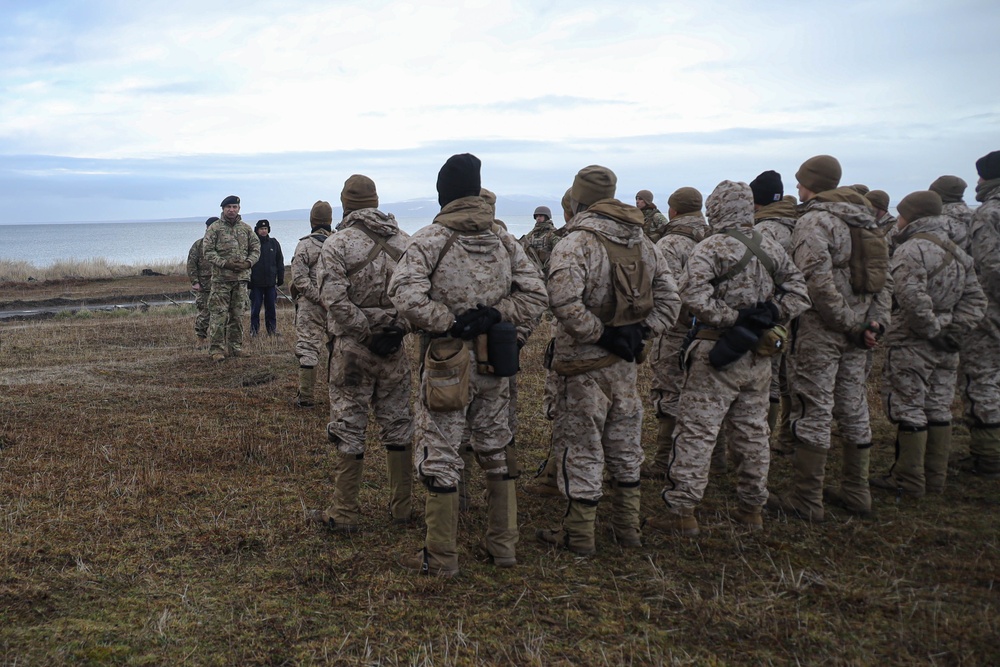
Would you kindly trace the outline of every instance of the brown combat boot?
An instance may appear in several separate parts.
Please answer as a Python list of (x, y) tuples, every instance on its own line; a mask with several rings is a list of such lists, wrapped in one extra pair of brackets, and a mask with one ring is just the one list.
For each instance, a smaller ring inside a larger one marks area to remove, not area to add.
[(409, 445), (404, 444), (400, 445), (387, 445), (387, 473), (390, 496), (389, 510), (394, 524), (401, 525), (410, 523), (414, 517), (412, 505), (412, 493), (413, 471), (412, 453)]
[(579, 501), (571, 500), (568, 504), (567, 512), (563, 520), (562, 528), (558, 530), (548, 529), (541, 529), (536, 532), (536, 537), (540, 543), (558, 547), (566, 549), (579, 556), (591, 556), (596, 553), (595, 534), (595, 523), (597, 511), (597, 503), (584, 503)]
[(339, 452), (335, 456), (333, 479), (334, 491), (332, 505), (325, 511), (325, 519), (330, 529), (336, 532), (353, 533), (359, 531), (360, 513), (360, 507), (358, 499), (363, 473), (364, 462), (363, 455), (346, 454)]
[(457, 488), (453, 487), (442, 489), (430, 486), (426, 502), (425, 519), (427, 529), (425, 547), (415, 553), (401, 557), (398, 562), (401, 567), (423, 575), (453, 578), (459, 573), (457, 542), (458, 504)]
[(532, 481), (525, 484), (523, 488), (526, 493), (536, 496), (549, 497), (562, 497), (562, 494), (557, 485), (556, 476), (557, 474), (555, 457), (550, 453), (543, 466)]
[(314, 398), (314, 391), (316, 376), (316, 371), (315, 367), (299, 366), (299, 385), (298, 392), (295, 398), (295, 406), (302, 408), (310, 408), (315, 405)]
[(691, 537), (699, 535), (700, 529), (692, 507), (681, 507), (679, 508), (668, 508), (664, 515), (656, 517), (647, 517), (642, 526), (660, 532), (678, 534)]
[(792, 490), (782, 495), (771, 493), (765, 505), (769, 510), (783, 512), (811, 522), (822, 522), (825, 518), (823, 503), (823, 487), (827, 450), (809, 446), (798, 442), (792, 460), (793, 475)]
[(971, 427), (970, 432), (971, 439), (970, 446), (970, 459), (967, 465), (967, 470), (984, 478), (992, 480), (1000, 479), (1000, 426), (987, 426), (985, 427)]
[(896, 447), (896, 460), (889, 473), (882, 477), (872, 478), (869, 483), (873, 487), (889, 491), (901, 496), (920, 498), (926, 494), (925, 484), (924, 461), (928, 436), (926, 427), (915, 431), (910, 427), (900, 427), (897, 434)]
[(677, 419), (668, 415), (657, 417), (658, 425), (656, 444), (656, 449), (652, 461), (644, 462), (640, 469), (640, 479), (650, 479), (661, 480), (665, 478), (669, 467), (673, 446), (672, 439)]
[(763, 527), (762, 509), (761, 506), (748, 504), (740, 501), (737, 507), (731, 514), (731, 518), (738, 524), (751, 532), (761, 531)]
[(952, 437), (952, 422), (933, 422), (928, 424), (928, 434), (924, 459), (925, 489), (927, 493), (941, 494), (945, 491)]
[(612, 514), (611, 521), (611, 537), (618, 545), (628, 548), (636, 548), (641, 547), (640, 515), (640, 507), (641, 491), (639, 482), (623, 483), (611, 480), (611, 489)]
[(855, 516), (866, 517), (871, 516), (871, 494), (869, 484), (869, 471), (871, 443), (855, 445), (845, 443), (843, 449), (842, 476), (840, 489), (824, 489), (823, 500), (829, 504), (840, 508)]
[(516, 546), (519, 540), (517, 520), (517, 505), (515, 488), (513, 479), (492, 480), (487, 478), (486, 484), (488, 521), (486, 533), (480, 545), (480, 550), (498, 567), (512, 567), (516, 565)]

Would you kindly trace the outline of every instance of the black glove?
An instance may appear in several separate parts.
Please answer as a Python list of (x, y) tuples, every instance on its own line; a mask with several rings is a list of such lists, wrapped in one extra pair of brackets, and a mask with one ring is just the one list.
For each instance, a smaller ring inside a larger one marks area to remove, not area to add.
[(373, 335), (368, 346), (369, 350), (380, 357), (387, 357), (392, 355), (400, 350), (405, 334), (403, 330), (394, 326), (383, 327), (383, 332)]
[(640, 323), (618, 327), (606, 326), (597, 344), (627, 362), (634, 362), (637, 356), (642, 350), (644, 345), (643, 340), (646, 327)]
[(495, 324), (501, 321), (502, 315), (497, 309), (478, 304), (476, 308), (467, 310), (456, 318), (456, 323), (450, 328), (450, 333), (453, 337), (470, 340), (486, 332)]
[(734, 326), (744, 327), (755, 330), (762, 331), (773, 326), (775, 318), (772, 313), (778, 310), (771, 304), (767, 304), (759, 302), (755, 306), (746, 308), (739, 309), (739, 315)]
[(959, 328), (953, 325), (950, 325), (943, 328), (939, 335), (933, 338), (929, 339), (930, 344), (937, 350), (948, 353), (955, 353), (960, 351), (961, 345), (959, 336), (960, 332)]
[(738, 360), (747, 352), (753, 349), (759, 341), (759, 334), (744, 326), (735, 326), (725, 331), (709, 353), (709, 361), (713, 368), (720, 369)]
[(780, 311), (777, 305), (770, 301), (758, 302), (758, 307), (766, 308), (771, 318), (771, 327), (778, 322), (780, 318)]

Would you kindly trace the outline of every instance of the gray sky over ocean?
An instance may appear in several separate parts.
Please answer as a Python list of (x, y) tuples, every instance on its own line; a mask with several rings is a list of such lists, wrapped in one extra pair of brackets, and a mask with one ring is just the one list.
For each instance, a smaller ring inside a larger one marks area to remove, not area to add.
[(610, 167), (619, 175), (619, 197), (627, 202), (638, 189), (649, 188), (661, 203), (674, 188), (690, 184), (708, 193), (722, 179), (750, 180), (765, 168), (781, 171), (787, 193), (794, 193), (794, 171), (809, 156), (827, 152), (841, 159), (846, 183), (862, 182), (888, 191), (894, 202), (948, 172), (975, 183), (975, 159), (1000, 147), (1000, 4), (994, 0), (797, 2), (591, 2), (587, 0), (434, 2), (287, 0), (283, 2), (0, 0), (0, 223), (165, 218), (216, 214), (222, 196), (239, 193), (247, 210), (307, 209), (316, 199), (337, 200), (344, 181), (353, 172), (373, 177), (385, 202), (433, 196), (437, 170), (449, 154), (472, 151), (483, 160), (483, 184), (501, 195), (524, 194), (558, 200), (579, 168), (594, 163)]

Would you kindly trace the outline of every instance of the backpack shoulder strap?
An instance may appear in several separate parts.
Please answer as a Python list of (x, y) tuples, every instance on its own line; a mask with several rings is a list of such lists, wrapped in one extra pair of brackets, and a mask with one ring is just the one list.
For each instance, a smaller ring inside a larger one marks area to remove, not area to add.
[(941, 273), (956, 257), (957, 246), (950, 240), (942, 240), (932, 234), (925, 232), (920, 232), (915, 234), (910, 238), (930, 241), (945, 251), (945, 259), (936, 269), (928, 273), (927, 280), (929, 281)]
[(756, 256), (773, 280), (775, 265), (771, 257), (762, 249), (761, 244), (763, 237), (759, 231), (752, 229), (749, 237), (735, 228), (730, 228), (723, 231), (722, 233), (741, 242), (746, 247), (746, 251), (739, 261), (724, 274), (710, 280), (710, 284), (714, 287), (734, 277), (744, 270), (749, 263), (751, 257)]
[(381, 252), (384, 252), (391, 257), (394, 261), (398, 261), (403, 252), (388, 245), (382, 237), (376, 234), (361, 222), (356, 222), (350, 226), (359, 229), (363, 232), (374, 242), (374, 244), (364, 260), (354, 267), (348, 270), (347, 275), (348, 278), (352, 277), (360, 271), (370, 265)]

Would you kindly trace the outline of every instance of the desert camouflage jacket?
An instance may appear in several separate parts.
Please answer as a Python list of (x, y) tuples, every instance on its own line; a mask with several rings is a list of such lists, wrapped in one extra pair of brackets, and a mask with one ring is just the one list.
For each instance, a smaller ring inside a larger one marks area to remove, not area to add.
[[(413, 329), (436, 333), (447, 332), (458, 315), (481, 304), (498, 309), (504, 320), (518, 327), (530, 326), (543, 312), (546, 301), (545, 285), (540, 273), (514, 237), (494, 223), (494, 216), (488, 203), (478, 196), (459, 198), (446, 205), (431, 224), (416, 232), (396, 268), (389, 283), (389, 297), (401, 316), (407, 319)], [(445, 253), (441, 252), (454, 233), (454, 240)]]
[(943, 204), (942, 215), (947, 218), (946, 232), (951, 241), (961, 248), (965, 252), (969, 252), (969, 233), (973, 216), (972, 210), (962, 201)]
[[(666, 261), (672, 277), (678, 282), (686, 269), (688, 259), (695, 246), (707, 236), (709, 230), (701, 211), (677, 215), (668, 222), (661, 239), (656, 243), (656, 247), (663, 256)], [(690, 315), (683, 308), (671, 330), (678, 334), (685, 334), (691, 326)]]
[(232, 271), (224, 268), (224, 264), (229, 261), (249, 261), (252, 266), (258, 261), (260, 254), (260, 241), (256, 233), (237, 216), (235, 222), (229, 223), (221, 219), (211, 224), (207, 229), (203, 240), (202, 249), (204, 257), (212, 266), (212, 279), (225, 282), (250, 281), (251, 269)]
[(933, 241), (917, 235), (927, 234), (942, 242), (948, 241), (949, 220), (944, 216), (933, 216), (919, 219), (907, 225), (896, 237), (897, 246), (890, 264), (894, 287), (894, 300), (897, 306), (888, 335), (888, 343), (898, 343), (909, 337), (928, 339), (937, 336), (949, 325), (965, 330), (973, 328), (983, 316), (986, 308), (986, 299), (976, 277), (972, 259), (954, 243), (949, 249), (943, 248)]
[(780, 244), (787, 253), (791, 253), (791, 239), (798, 217), (798, 213), (794, 197), (786, 196), (780, 201), (765, 206), (754, 213), (754, 226), (757, 231)]
[(766, 237), (761, 238), (761, 248), (774, 264), (773, 276), (756, 256), (752, 256), (744, 269), (736, 275), (713, 286), (712, 281), (726, 275), (732, 267), (738, 264), (747, 251), (747, 245), (723, 232), (731, 227), (749, 235), (753, 227), (753, 196), (748, 184), (723, 180), (706, 201), (709, 224), (713, 234), (695, 246), (679, 285), (682, 302), (701, 323), (714, 328), (728, 328), (735, 324), (741, 308), (752, 307), (758, 302), (771, 301), (778, 306), (780, 320), (784, 322), (796, 317), (809, 307), (810, 302), (804, 277), (780, 244)]
[(614, 303), (614, 293), (611, 283), (611, 263), (604, 245), (597, 235), (601, 235), (618, 244), (633, 246), (640, 243), (643, 262), (652, 275), (653, 309), (644, 322), (651, 330), (653, 335), (658, 335), (668, 330), (677, 319), (680, 305), (675, 282), (666, 261), (643, 231), (640, 210), (613, 199), (604, 199), (590, 206), (588, 210), (575, 216), (567, 225), (567, 235), (553, 250), (548, 283), (549, 303), (554, 316), (555, 356), (556, 360), (585, 360), (606, 358), (609, 352), (595, 344), (604, 330), (604, 324), (594, 312)]
[(646, 234), (655, 245), (663, 236), (669, 222), (666, 216), (653, 205), (651, 204), (642, 210), (644, 220), (643, 229)]
[(522, 237), (519, 241), (530, 259), (534, 262), (544, 276), (547, 276), (552, 249), (560, 237), (551, 219), (535, 224), (534, 228)]
[(212, 266), (204, 256), (202, 250), (204, 238), (199, 238), (194, 242), (189, 251), (187, 259), (187, 275), (192, 285), (199, 284), (203, 287), (208, 288), (212, 277)]
[(812, 305), (827, 329), (847, 334), (856, 332), (866, 327), (869, 321), (875, 321), (887, 326), (890, 320), (891, 304), (891, 276), (887, 279), (885, 287), (876, 294), (855, 294), (851, 286), (849, 262), (852, 250), (850, 227), (876, 228), (874, 216), (860, 195), (847, 187), (822, 193), (805, 204), (792, 236), (792, 257), (806, 278)]
[(323, 306), (327, 309), (330, 332), (337, 336), (349, 336), (366, 345), (371, 334), (381, 332), (383, 327), (394, 326), (407, 330), (406, 322), (399, 317), (387, 294), (388, 283), (397, 261), (385, 251), (380, 251), (368, 262), (369, 256), (376, 244), (361, 228), (363, 226), (383, 239), (384, 243), (400, 255), (405, 250), (409, 236), (398, 228), (395, 218), (374, 208), (355, 210), (343, 219), (338, 232), (330, 237), (322, 246), (317, 273), (319, 292)]
[(319, 290), (318, 271), (319, 261), (324, 243), (332, 233), (324, 229), (319, 228), (299, 240), (290, 265), (292, 277), (291, 285), (298, 299), (299, 295), (316, 305), (323, 305)]
[(990, 190), (988, 182), (976, 199), (983, 203), (975, 211), (970, 231), (970, 253), (974, 260), (976, 272), (981, 285), (990, 303), (988, 316), (996, 325), (1000, 327), (1000, 181)]

